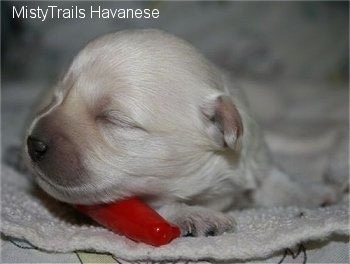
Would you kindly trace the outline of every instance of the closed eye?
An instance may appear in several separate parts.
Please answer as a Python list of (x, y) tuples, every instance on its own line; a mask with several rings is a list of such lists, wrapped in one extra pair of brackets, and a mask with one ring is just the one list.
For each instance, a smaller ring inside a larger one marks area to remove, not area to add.
[(120, 128), (127, 129), (139, 129), (145, 131), (146, 131), (141, 125), (136, 122), (131, 118), (127, 116), (123, 113), (119, 111), (115, 110), (109, 110), (102, 113), (97, 116), (97, 120), (112, 125), (114, 125)]

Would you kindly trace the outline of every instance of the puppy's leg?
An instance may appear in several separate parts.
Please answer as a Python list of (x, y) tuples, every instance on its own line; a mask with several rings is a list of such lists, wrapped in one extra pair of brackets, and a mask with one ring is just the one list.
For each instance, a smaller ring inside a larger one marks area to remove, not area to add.
[(233, 232), (235, 227), (235, 220), (231, 217), (220, 212), (215, 211), (204, 207), (196, 206), (189, 206), (185, 204), (179, 203), (172, 203), (174, 204), (165, 205), (161, 207), (158, 211), (163, 217), (172, 223), (177, 225), (180, 227), (182, 236), (214, 236), (219, 235), (225, 232)]
[(268, 176), (264, 180), (260, 188), (255, 191), (254, 196), (254, 201), (257, 206), (269, 207), (276, 206), (288, 206), (293, 205), (305, 207), (311, 207), (328, 205), (334, 203), (336, 200), (336, 196), (333, 190), (325, 185), (315, 183), (306, 185), (292, 181), (287, 174), (276, 168), (273, 168)]

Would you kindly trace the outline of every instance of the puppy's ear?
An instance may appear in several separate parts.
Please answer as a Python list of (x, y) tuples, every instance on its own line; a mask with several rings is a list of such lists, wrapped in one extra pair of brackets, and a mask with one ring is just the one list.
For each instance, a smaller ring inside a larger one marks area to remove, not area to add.
[(216, 144), (222, 148), (228, 147), (234, 150), (239, 150), (241, 147), (241, 138), (243, 134), (243, 125), (242, 120), (240, 114), (232, 100), (229, 96), (223, 95), (219, 95), (206, 101), (201, 107), (201, 110), (206, 120), (207, 127), (208, 133), (211, 138)]

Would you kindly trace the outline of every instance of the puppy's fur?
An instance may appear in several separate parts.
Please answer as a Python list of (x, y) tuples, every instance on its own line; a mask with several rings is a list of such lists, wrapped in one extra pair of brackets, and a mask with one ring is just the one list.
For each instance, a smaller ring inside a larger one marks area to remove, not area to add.
[[(113, 201), (124, 197), (137, 195), (148, 202), (169, 220), (180, 226), (183, 235), (214, 235), (233, 230), (234, 220), (222, 212), (233, 207), (285, 205), (291, 195), (295, 195), (295, 203), (302, 203), (308, 199), (303, 192), (282, 173), (273, 166), (258, 127), (249, 115), (246, 103), (241, 93), (227, 74), (207, 60), (185, 41), (158, 30), (130, 30), (107, 35), (92, 41), (77, 55), (62, 80), (57, 83), (52, 92), (43, 102), (26, 135), (45, 144), (45, 153), (40, 153), (40, 159), (33, 159), (36, 150), (29, 143), (25, 150), (28, 164), (33, 168), (38, 184), (46, 191), (57, 199), (70, 203), (90, 204)], [(27, 153), (32, 152), (32, 161)]]

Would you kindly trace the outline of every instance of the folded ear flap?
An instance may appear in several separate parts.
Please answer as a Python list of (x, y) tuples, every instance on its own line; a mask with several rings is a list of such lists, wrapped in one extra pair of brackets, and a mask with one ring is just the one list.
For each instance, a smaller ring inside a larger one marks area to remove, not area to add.
[(241, 147), (241, 138), (243, 134), (243, 125), (242, 120), (240, 114), (232, 100), (229, 96), (221, 95), (210, 99), (202, 105), (201, 110), (207, 120), (208, 124), (208, 132), (210, 136), (215, 142), (218, 145), (222, 147), (228, 147), (234, 150), (239, 150)]

